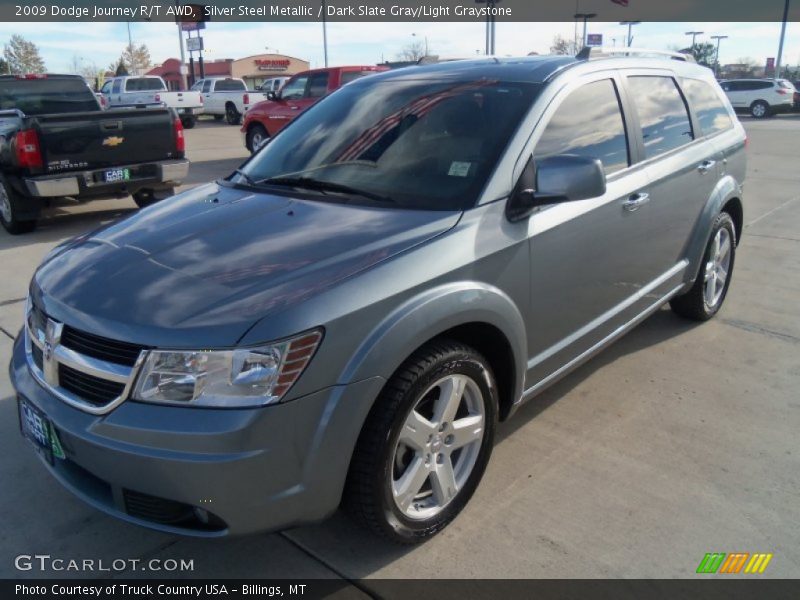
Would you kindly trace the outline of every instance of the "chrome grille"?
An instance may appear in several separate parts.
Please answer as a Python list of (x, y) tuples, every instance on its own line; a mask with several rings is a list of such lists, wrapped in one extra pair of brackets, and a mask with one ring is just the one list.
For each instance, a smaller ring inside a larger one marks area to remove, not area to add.
[(92, 414), (103, 414), (111, 410), (127, 398), (139, 367), (146, 353), (146, 349), (124, 342), (119, 342), (77, 330), (51, 319), (33, 303), (29, 303), (26, 317), (25, 344), (28, 366), (35, 379), (44, 387), (65, 402)]

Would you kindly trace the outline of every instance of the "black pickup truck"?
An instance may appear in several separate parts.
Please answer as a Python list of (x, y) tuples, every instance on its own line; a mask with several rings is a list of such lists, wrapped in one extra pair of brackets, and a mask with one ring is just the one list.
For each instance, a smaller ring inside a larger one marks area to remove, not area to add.
[(172, 109), (118, 110), (103, 111), (92, 91), (81, 77), (68, 75), (0, 76), (0, 222), (7, 231), (14, 234), (32, 231), (42, 208), (53, 198), (71, 198), (78, 201), (131, 195), (140, 207), (173, 194), (175, 188), (188, 173), (183, 128), (180, 120)]

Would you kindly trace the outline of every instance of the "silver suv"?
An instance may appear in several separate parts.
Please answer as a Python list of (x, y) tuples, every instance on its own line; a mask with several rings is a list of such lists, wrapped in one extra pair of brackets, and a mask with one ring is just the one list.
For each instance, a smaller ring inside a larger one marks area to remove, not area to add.
[(441, 530), (460, 512), (478, 485), (489, 460), (498, 422), (668, 302), (678, 314), (701, 322), (712, 317), (724, 303), (742, 230), (746, 134), (709, 70), (675, 56), (641, 56), (627, 48), (624, 55), (592, 54), (460, 61), (402, 69), (359, 80), (330, 95), (289, 125), (227, 179), (196, 188), (53, 249), (31, 281), (25, 327), (16, 342), (10, 371), (18, 395), (21, 427), (55, 477), (94, 506), (128, 521), (170, 532), (209, 537), (281, 528), (323, 519), (343, 504), (367, 528), (401, 543), (419, 542)]

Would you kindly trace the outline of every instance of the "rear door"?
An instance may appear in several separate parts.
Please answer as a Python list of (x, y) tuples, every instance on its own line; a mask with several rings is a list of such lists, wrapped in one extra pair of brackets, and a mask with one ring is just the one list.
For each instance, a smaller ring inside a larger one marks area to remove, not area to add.
[(745, 87), (747, 82), (743, 81), (726, 81), (721, 84), (723, 89), (726, 93), (733, 107), (738, 108), (749, 106), (749, 102), (747, 100)]
[(637, 260), (643, 260), (652, 266), (651, 277), (658, 277), (682, 264), (686, 266), (688, 243), (700, 215), (719, 179), (721, 156), (718, 150), (701, 131), (696, 120), (690, 112), (688, 103), (674, 73), (661, 71), (628, 71), (625, 80), (632, 106), (631, 125), (641, 149), (642, 163), (649, 180), (649, 201), (646, 207), (649, 233), (646, 243), (637, 249)]

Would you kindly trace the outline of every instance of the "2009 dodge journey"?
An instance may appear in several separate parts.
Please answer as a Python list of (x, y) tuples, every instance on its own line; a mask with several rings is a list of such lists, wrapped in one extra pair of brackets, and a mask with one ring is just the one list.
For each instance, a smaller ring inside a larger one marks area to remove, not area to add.
[(669, 302), (676, 313), (700, 321), (714, 316), (725, 299), (742, 230), (746, 134), (710, 71), (678, 55), (626, 51), (622, 54), (585, 52), (576, 57), (489, 58), (412, 67), (363, 78), (328, 96), (284, 129), (227, 179), (193, 189), (54, 248), (31, 281), (24, 328), (15, 343), (10, 375), (18, 394), (21, 428), (56, 479), (92, 505), (125, 520), (170, 532), (208, 537), (271, 530), (324, 519), (342, 503), (356, 519), (375, 532), (399, 542), (419, 542), (444, 528), (466, 506), (490, 459), (497, 422), (509, 418), (517, 407)]

